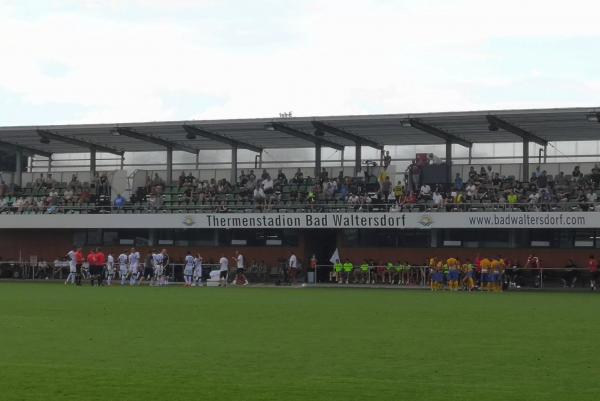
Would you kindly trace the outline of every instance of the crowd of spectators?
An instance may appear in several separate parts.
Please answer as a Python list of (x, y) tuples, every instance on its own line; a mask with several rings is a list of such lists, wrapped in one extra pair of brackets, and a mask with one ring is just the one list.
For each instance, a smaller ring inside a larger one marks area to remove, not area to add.
[[(477, 168), (471, 166), (465, 177), (457, 173), (451, 184), (430, 185), (421, 182), (421, 168), (414, 163), (408, 168), (404, 180), (394, 184), (388, 174), (389, 154), (385, 156), (383, 166), (375, 176), (368, 169), (362, 177), (344, 176), (342, 171), (332, 177), (324, 167), (317, 177), (305, 177), (300, 168), (289, 179), (281, 168), (274, 177), (267, 171), (242, 170), (236, 184), (223, 179), (200, 180), (191, 173), (182, 172), (173, 185), (168, 186), (158, 173), (147, 177), (145, 184), (134, 191), (128, 201), (119, 193), (112, 202), (112, 207), (117, 210), (138, 206), (145, 210), (154, 211), (170, 206), (181, 207), (196, 207), (206, 211), (227, 212), (240, 207), (261, 210), (277, 209), (289, 205), (302, 205), (312, 210), (335, 207), (358, 211), (369, 210), (412, 210), (415, 206), (450, 211), (469, 210), (470, 206), (485, 204), (502, 205), (532, 211), (547, 211), (563, 202), (577, 210), (592, 210), (597, 206), (600, 187), (600, 167), (596, 164), (589, 174), (584, 174), (577, 165), (569, 176), (561, 172), (554, 177), (538, 166), (528, 182), (521, 182), (512, 176), (502, 176), (490, 166)], [(21, 190), (12, 189), (0, 179), (0, 212), (32, 213), (59, 213), (62, 208), (95, 207), (110, 209), (111, 188), (106, 173), (96, 174), (90, 183), (79, 181), (75, 173), (68, 183), (59, 183), (50, 174), (41, 174)]]
[(106, 173), (96, 174), (93, 178), (91, 183), (79, 181), (77, 175), (73, 174), (69, 183), (62, 183), (55, 180), (51, 173), (44, 174), (42, 173), (23, 188), (10, 187), (0, 178), (0, 212), (11, 211), (17, 213), (58, 213), (64, 207), (77, 208), (83, 208), (90, 205), (101, 206), (110, 206), (111, 187)]
[(565, 203), (569, 204), (572, 209), (585, 210), (592, 210), (597, 206), (598, 200), (597, 192), (600, 188), (600, 167), (596, 164), (592, 169), (590, 174), (584, 175), (581, 171), (579, 166), (575, 166), (572, 174), (566, 175), (561, 171), (557, 176), (551, 176), (539, 166), (533, 172), (528, 182), (520, 182), (513, 176), (504, 176), (494, 171), (491, 166), (483, 167), (478, 170), (471, 166), (466, 177), (456, 174), (451, 185), (437, 185), (432, 187), (427, 184), (419, 185), (421, 178), (417, 175), (409, 176), (404, 191), (402, 187), (395, 189), (396, 206), (402, 208), (414, 204), (425, 203), (434, 207), (448, 211), (465, 210), (465, 205), (482, 204), (492, 204), (502, 206), (513, 206), (522, 210), (537, 211), (546, 211)]

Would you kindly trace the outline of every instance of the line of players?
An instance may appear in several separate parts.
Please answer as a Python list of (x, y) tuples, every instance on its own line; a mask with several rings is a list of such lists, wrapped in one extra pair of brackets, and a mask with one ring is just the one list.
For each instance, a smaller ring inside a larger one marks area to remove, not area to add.
[(462, 263), (457, 258), (451, 257), (445, 260), (432, 257), (425, 268), (417, 266), (412, 266), (408, 263), (399, 261), (395, 265), (392, 261), (385, 264), (376, 265), (373, 261), (365, 260), (359, 265), (354, 265), (348, 258), (343, 262), (337, 259), (329, 278), (336, 283), (375, 284), (418, 285), (423, 281), (427, 283), (433, 292), (445, 289), (455, 291), (461, 290), (472, 291), (477, 288), (488, 291), (501, 292), (503, 287), (503, 276), (507, 265), (502, 257), (488, 258), (478, 258), (475, 265), (469, 258)]
[[(128, 251), (124, 250), (116, 260), (118, 267), (117, 271), (114, 257), (109, 253), (106, 257), (99, 247), (90, 251), (85, 259), (81, 248), (73, 246), (66, 256), (69, 261), (69, 274), (64, 285), (71, 284), (81, 285), (82, 278), (89, 278), (91, 285), (101, 286), (106, 278), (106, 283), (109, 287), (118, 272), (121, 286), (129, 285), (133, 286), (140, 285), (145, 281), (151, 286), (167, 286), (169, 278), (166, 269), (169, 263), (169, 257), (166, 249), (152, 252), (148, 257), (144, 265), (140, 264), (140, 254), (134, 247)], [(189, 250), (184, 259), (184, 267), (183, 274), (186, 287), (205, 285), (210, 277), (211, 267), (203, 267), (203, 258), (199, 253), (194, 257)], [(244, 273), (244, 256), (236, 250), (235, 255), (232, 259), (237, 265), (236, 275), (233, 281), (234, 285), (248, 285), (248, 281)], [(223, 286), (227, 284), (229, 265), (229, 261), (223, 254), (219, 261), (219, 285)]]

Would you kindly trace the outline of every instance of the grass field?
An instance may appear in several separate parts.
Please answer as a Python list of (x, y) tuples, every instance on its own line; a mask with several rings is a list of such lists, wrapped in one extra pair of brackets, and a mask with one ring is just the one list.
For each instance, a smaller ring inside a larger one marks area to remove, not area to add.
[(414, 291), (343, 289), (177, 288), (66, 288), (61, 285), (0, 283), (0, 400), (381, 400), (600, 400), (600, 298), (597, 294), (541, 293), (473, 294)]

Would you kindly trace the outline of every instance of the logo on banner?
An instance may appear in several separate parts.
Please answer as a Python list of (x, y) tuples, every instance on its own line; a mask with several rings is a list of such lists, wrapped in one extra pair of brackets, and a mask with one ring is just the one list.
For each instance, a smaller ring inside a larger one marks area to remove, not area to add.
[(432, 225), (434, 221), (433, 220), (432, 216), (428, 214), (424, 214), (419, 220), (419, 223), (424, 227), (428, 227)]
[(195, 224), (195, 220), (190, 216), (185, 216), (182, 222), (183, 224), (187, 226), (191, 226)]

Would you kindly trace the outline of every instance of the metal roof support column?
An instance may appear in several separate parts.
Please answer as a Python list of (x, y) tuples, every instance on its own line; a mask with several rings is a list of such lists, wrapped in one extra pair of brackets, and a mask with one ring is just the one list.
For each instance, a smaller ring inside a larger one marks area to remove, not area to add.
[(446, 169), (447, 183), (451, 183), (452, 181), (452, 142), (448, 141), (446, 143), (446, 155), (445, 159), (446, 165)]
[(321, 171), (321, 145), (322, 144), (319, 143), (315, 144), (315, 178), (319, 178)]
[(361, 171), (362, 148), (360, 143), (356, 143), (355, 146), (355, 176), (359, 175)]
[(545, 145), (543, 149), (544, 149), (544, 157), (543, 159), (545, 165), (547, 162), (547, 145)]
[(23, 154), (22, 150), (17, 150), (16, 153), (16, 161), (15, 170), (14, 181), (13, 179), (14, 184), (20, 187), (21, 187), (22, 183), (22, 158)]
[(234, 144), (231, 148), (231, 176), (230, 180), (231, 184), (236, 184), (237, 182), (238, 152), (238, 146)]
[(524, 182), (528, 182), (529, 180), (529, 140), (525, 139), (523, 141), (523, 151), (522, 170), (523, 168), (522, 175), (522, 181)]
[(90, 163), (90, 167), (91, 181), (93, 181), (93, 177), (95, 176), (96, 172), (96, 149), (94, 146), (90, 146), (90, 158), (89, 156)]
[(166, 151), (167, 174), (166, 181), (166, 185), (168, 186), (172, 185), (173, 179), (173, 147), (171, 146), (167, 146)]

